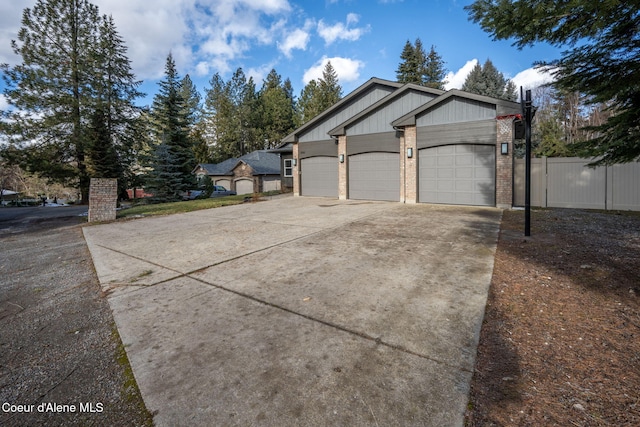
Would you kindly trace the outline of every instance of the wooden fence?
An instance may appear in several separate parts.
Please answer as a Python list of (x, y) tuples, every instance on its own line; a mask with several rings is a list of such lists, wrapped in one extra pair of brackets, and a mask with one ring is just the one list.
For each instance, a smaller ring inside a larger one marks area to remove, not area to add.
[[(531, 176), (531, 205), (539, 207), (556, 207), (573, 208), (640, 211), (640, 162), (593, 168), (587, 166), (589, 160), (578, 158), (543, 158), (532, 159)], [(516, 159), (514, 166), (514, 206), (523, 206), (525, 199), (525, 159)]]

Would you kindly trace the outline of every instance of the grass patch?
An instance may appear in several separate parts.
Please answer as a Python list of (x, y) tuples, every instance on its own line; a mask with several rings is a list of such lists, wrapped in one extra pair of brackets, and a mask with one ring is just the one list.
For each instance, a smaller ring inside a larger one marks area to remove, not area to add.
[(135, 407), (140, 418), (136, 424), (145, 427), (154, 427), (153, 416), (148, 410), (142, 398), (136, 381), (124, 346), (122, 342), (115, 324), (112, 327), (112, 338), (116, 344), (116, 359), (118, 363), (124, 370), (124, 382), (121, 391), (125, 401), (130, 405)]
[(245, 199), (245, 195), (239, 195), (235, 196), (229, 196), (217, 198), (202, 199), (165, 203), (140, 205), (118, 211), (117, 218), (128, 218), (140, 216), (145, 216), (167, 215), (190, 212), (205, 209), (216, 208), (224, 206), (239, 204), (243, 203)]

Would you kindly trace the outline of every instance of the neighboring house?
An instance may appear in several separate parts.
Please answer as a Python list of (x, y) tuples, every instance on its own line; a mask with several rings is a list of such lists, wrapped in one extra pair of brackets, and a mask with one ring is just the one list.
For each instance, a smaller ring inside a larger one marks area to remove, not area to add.
[(373, 78), (283, 139), (280, 147), (292, 146), (293, 182), (294, 195), (334, 197), (344, 199), (385, 200), (412, 203), (420, 202), (508, 207), (512, 206), (513, 163), (512, 158), (513, 122), (521, 110), (521, 104), (455, 90), (445, 91)]
[(200, 164), (194, 169), (193, 173), (200, 178), (205, 175), (209, 175), (215, 184), (223, 186), (229, 190), (235, 191), (239, 194), (248, 194), (256, 192), (276, 191), (281, 189), (280, 162), (280, 157), (276, 154), (268, 152), (265, 150), (259, 150), (244, 155), (238, 158), (232, 158), (217, 164)]

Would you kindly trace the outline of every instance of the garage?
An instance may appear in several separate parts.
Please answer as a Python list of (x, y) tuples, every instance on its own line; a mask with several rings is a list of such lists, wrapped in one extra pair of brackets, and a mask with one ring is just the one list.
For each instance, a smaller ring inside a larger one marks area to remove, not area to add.
[(228, 179), (221, 179), (215, 181), (215, 185), (220, 185), (224, 187), (228, 190), (232, 189), (231, 185), (231, 181)]
[(479, 145), (459, 144), (427, 148), (419, 150), (419, 202), (487, 206), (495, 206), (495, 172), (496, 168), (495, 153), (495, 146)]
[(349, 175), (348, 182), (349, 186), (348, 193), (350, 199), (392, 201), (400, 201), (400, 162), (399, 153), (374, 152), (360, 154), (349, 156)]
[(253, 179), (238, 179), (235, 183), (236, 193), (240, 195), (243, 194), (250, 194), (254, 192), (254, 186)]
[(305, 196), (330, 197), (338, 197), (338, 159), (334, 157), (322, 156), (314, 157), (301, 159), (300, 173), (301, 185), (301, 194)]

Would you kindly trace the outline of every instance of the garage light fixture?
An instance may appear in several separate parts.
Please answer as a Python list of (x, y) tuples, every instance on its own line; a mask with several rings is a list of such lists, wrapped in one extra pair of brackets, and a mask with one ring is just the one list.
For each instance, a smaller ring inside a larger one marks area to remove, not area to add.
[(413, 156), (413, 149), (414, 148), (411, 147), (407, 148), (407, 156), (408, 158), (412, 158)]
[(501, 154), (503, 155), (507, 155), (509, 150), (508, 151), (509, 144), (507, 143), (501, 143)]
[(344, 163), (345, 158), (344, 155), (345, 154), (340, 154), (339, 157), (339, 161), (340, 163)]
[(297, 164), (297, 159), (293, 158), (295, 159), (292, 159), (292, 165), (294, 168)]

